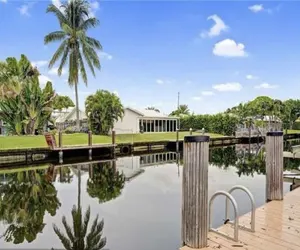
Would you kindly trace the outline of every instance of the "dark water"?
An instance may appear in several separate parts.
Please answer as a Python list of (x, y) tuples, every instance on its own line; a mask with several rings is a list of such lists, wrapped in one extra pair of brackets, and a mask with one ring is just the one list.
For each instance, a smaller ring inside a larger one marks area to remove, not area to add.
[[(71, 212), (73, 206), (80, 204), (84, 213), (89, 206), (91, 210), (90, 226), (97, 215), (104, 220), (103, 236), (107, 237), (107, 243), (104, 249), (125, 250), (151, 250), (155, 249), (174, 250), (180, 247), (181, 193), (181, 183), (182, 163), (178, 154), (174, 153), (164, 153), (154, 155), (120, 158), (113, 162), (103, 162), (57, 167), (49, 164), (28, 170), (17, 169), (0, 171), (1, 194), (0, 207), (0, 235), (4, 235), (0, 240), (0, 248), (25, 249), (63, 249), (63, 245), (53, 229), (53, 223), (63, 232), (62, 216), (66, 216), (68, 223), (73, 227)], [(228, 190), (234, 185), (238, 184), (246, 186), (254, 195), (257, 207), (265, 203), (265, 178), (264, 171), (263, 150), (255, 146), (250, 147), (239, 145), (232, 147), (215, 149), (210, 152), (209, 183), (209, 198), (216, 190)], [(213, 225), (217, 227), (223, 223), (224, 213), (224, 201), (223, 197), (215, 199), (213, 214)], [(250, 211), (250, 203), (245, 194), (235, 190), (234, 195), (239, 206), (240, 215)], [(299, 167), (299, 161), (291, 160), (285, 160), (285, 167), (289, 169)], [(284, 191), (288, 192), (290, 183), (284, 183)]]

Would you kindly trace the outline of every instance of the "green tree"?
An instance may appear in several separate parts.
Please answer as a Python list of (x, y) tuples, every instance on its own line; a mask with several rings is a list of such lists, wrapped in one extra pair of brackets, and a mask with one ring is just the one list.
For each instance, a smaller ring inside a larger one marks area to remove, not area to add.
[(289, 99), (284, 102), (284, 111), (282, 117), (283, 123), (290, 129), (294, 128), (293, 127), (294, 122), (297, 120), (300, 115), (300, 101), (299, 99), (295, 100), (291, 99)]
[(170, 113), (170, 116), (174, 116), (189, 115), (190, 113), (190, 109), (189, 111), (188, 105), (182, 104), (183, 105), (179, 105), (178, 109), (175, 110)]
[(124, 109), (119, 97), (113, 93), (105, 90), (99, 90), (93, 95), (88, 96), (85, 103), (85, 107), (88, 118), (90, 128), (94, 134), (108, 134), (109, 130), (113, 128), (115, 122), (123, 118), (124, 113)]
[(59, 110), (61, 111), (62, 109), (66, 109), (70, 107), (74, 107), (75, 106), (73, 102), (69, 96), (65, 96), (57, 95), (56, 96), (53, 103), (53, 109)]
[[(0, 75), (0, 84), (2, 87), (2, 93), (0, 101), (0, 108), (2, 112), (0, 114), (0, 120), (2, 120), (6, 123), (6, 127), (9, 133), (20, 135), (21, 134), (34, 134), (38, 130), (43, 130), (43, 128), (51, 119), (52, 105), (55, 95), (55, 93), (50, 82), (47, 83), (45, 87), (42, 90), (39, 83), (38, 74), (39, 74), (31, 65), (30, 61), (22, 54), (20, 61), (14, 58), (7, 58), (5, 63), (2, 63), (2, 72), (6, 72)], [(8, 77), (7, 81), (4, 77)]]
[(88, 234), (88, 226), (90, 218), (90, 208), (89, 206), (83, 218), (82, 212), (82, 208), (74, 206), (72, 210), (72, 216), (73, 222), (71, 227), (68, 223), (64, 215), (62, 219), (62, 223), (66, 232), (66, 235), (62, 233), (60, 229), (56, 225), (52, 226), (56, 234), (59, 238), (61, 242), (65, 249), (70, 250), (98, 250), (103, 249), (106, 244), (106, 237), (103, 238), (102, 235), (104, 224), (104, 220), (98, 221), (98, 214), (94, 222), (93, 220), (92, 226)]
[(7, 183), (1, 183), (0, 188), (1, 193), (0, 200), (0, 220), (9, 225), (3, 234), (5, 241), (17, 244), (24, 242), (24, 240), (31, 242), (35, 240), (38, 233), (42, 232), (45, 225), (43, 221), (46, 210), (52, 217), (56, 214), (56, 210), (60, 207), (60, 203), (57, 197), (57, 191), (50, 181), (44, 170), (30, 170), (11, 174)]
[(95, 68), (100, 69), (100, 61), (96, 50), (101, 50), (102, 47), (99, 41), (87, 35), (88, 30), (97, 26), (99, 22), (97, 18), (91, 16), (89, 2), (85, 0), (71, 0), (66, 2), (59, 8), (52, 4), (48, 6), (47, 11), (55, 15), (60, 25), (60, 30), (52, 32), (44, 37), (44, 43), (46, 44), (60, 41), (61, 43), (59, 47), (53, 56), (49, 63), (49, 68), (52, 68), (59, 59), (58, 75), (61, 76), (63, 70), (68, 63), (68, 82), (70, 86), (75, 88), (76, 106), (77, 127), (79, 130), (79, 101), (78, 94), (79, 74), (84, 82), (87, 86), (88, 80), (86, 69), (84, 62), (85, 61), (93, 75), (95, 76)]
[(110, 162), (106, 162), (104, 163), (90, 164), (91, 171), (91, 175), (87, 182), (87, 191), (89, 195), (93, 198), (98, 198), (99, 203), (107, 202), (119, 196), (125, 184), (125, 178), (124, 174), (117, 171), (112, 167)]

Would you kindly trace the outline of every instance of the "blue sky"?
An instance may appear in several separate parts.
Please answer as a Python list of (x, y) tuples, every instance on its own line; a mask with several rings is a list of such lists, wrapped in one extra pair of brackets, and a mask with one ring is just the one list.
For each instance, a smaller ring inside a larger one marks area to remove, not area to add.
[[(300, 94), (300, 19), (299, 12), (300, 2), (244, 1), (98, 1), (92, 0), (92, 12), (100, 21), (100, 26), (88, 34), (100, 40), (104, 48), (100, 55), (102, 67), (95, 78), (90, 75), (88, 87), (80, 84), (80, 106), (84, 107), (85, 97), (99, 89), (105, 89), (117, 92), (125, 106), (140, 108), (153, 105), (167, 113), (176, 108), (177, 102), (177, 93), (180, 92), (180, 104), (187, 104), (194, 113), (214, 113), (222, 111), (240, 102), (247, 101), (261, 95), (267, 95), (281, 99), (298, 98)], [(0, 61), (9, 56), (19, 57), (21, 53), (26, 54), (30, 60), (36, 63), (42, 75), (40, 80), (51, 79), (57, 92), (74, 98), (73, 90), (66, 84), (67, 74), (60, 77), (47, 68), (47, 63), (59, 44), (44, 46), (43, 39), (46, 34), (59, 28), (54, 16), (45, 13), (46, 7), (52, 1), (28, 1), (0, 0)], [(53, 0), (56, 5), (59, 0)]]

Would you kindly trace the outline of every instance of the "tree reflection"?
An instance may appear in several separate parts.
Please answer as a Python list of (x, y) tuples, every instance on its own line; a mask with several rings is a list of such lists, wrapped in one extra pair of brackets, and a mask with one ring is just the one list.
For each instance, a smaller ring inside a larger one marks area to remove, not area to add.
[(9, 225), (3, 235), (5, 241), (17, 244), (24, 242), (24, 240), (31, 242), (36, 239), (38, 233), (41, 233), (45, 225), (43, 221), (46, 210), (52, 216), (56, 215), (56, 211), (60, 205), (60, 203), (57, 197), (57, 192), (55, 188), (49, 180), (49, 176), (45, 172), (45, 170), (30, 170), (9, 174), (8, 181), (0, 184), (0, 190), (1, 194), (0, 199), (0, 220)]
[(70, 250), (99, 250), (103, 248), (106, 244), (106, 237), (103, 238), (102, 235), (104, 224), (103, 220), (99, 221), (97, 216), (93, 222), (89, 234), (87, 231), (90, 218), (90, 206), (87, 210), (83, 218), (82, 212), (82, 208), (74, 206), (72, 210), (72, 218), (73, 222), (71, 227), (67, 222), (65, 216), (63, 216), (62, 221), (66, 234), (62, 233), (60, 229), (56, 225), (52, 226), (56, 234), (59, 238), (61, 242), (65, 249)]
[(93, 164), (90, 164), (90, 177), (87, 182), (87, 191), (89, 195), (93, 198), (98, 198), (99, 203), (106, 202), (116, 198), (120, 195), (125, 184), (125, 178), (124, 174), (116, 170), (115, 165), (115, 161), (111, 162), (105, 162)]
[(209, 159), (210, 163), (218, 167), (223, 169), (227, 169), (230, 166), (234, 166), (236, 162), (237, 158), (236, 152), (235, 151), (235, 147), (225, 147), (221, 148), (214, 148), (210, 150), (210, 155)]

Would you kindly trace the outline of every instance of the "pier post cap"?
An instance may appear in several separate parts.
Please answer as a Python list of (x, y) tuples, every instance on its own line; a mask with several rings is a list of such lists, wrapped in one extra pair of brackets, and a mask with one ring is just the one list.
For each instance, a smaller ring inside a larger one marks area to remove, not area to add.
[(281, 131), (273, 131), (271, 132), (267, 132), (267, 136), (283, 136), (283, 132)]
[(191, 128), (188, 130), (192, 131), (194, 129)]
[(199, 135), (188, 135), (190, 136), (185, 136), (184, 138), (184, 142), (209, 142), (210, 138), (209, 136)]

